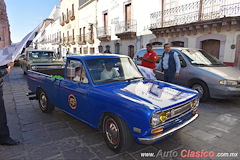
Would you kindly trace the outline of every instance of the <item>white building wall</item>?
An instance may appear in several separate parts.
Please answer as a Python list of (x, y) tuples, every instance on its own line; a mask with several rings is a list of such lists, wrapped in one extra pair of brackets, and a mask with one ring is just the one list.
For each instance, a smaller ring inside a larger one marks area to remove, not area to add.
[(86, 54), (90, 54), (90, 50), (93, 49), (94, 49), (94, 53), (99, 53), (98, 48), (100, 42), (97, 38), (97, 27), (98, 23), (97, 18), (97, 1), (95, 0), (90, 0), (81, 6), (79, 6), (78, 12), (79, 22), (78, 27), (79, 25), (78, 34), (79, 36), (80, 28), (82, 29), (82, 35), (83, 33), (83, 29), (85, 26), (85, 35), (91, 34), (90, 33), (90, 26), (93, 25), (94, 41), (94, 43), (93, 44), (86, 42), (86, 44), (84, 45), (78, 45), (80, 51), (81, 50), (83, 51), (80, 53)]
[[(67, 32), (69, 32), (69, 36), (72, 36), (73, 29), (74, 29), (75, 43), (76, 44), (62, 45), (61, 52), (62, 56), (66, 56), (67, 50), (69, 50), (71, 54), (72, 53), (76, 50), (78, 54), (79, 52), (78, 45), (76, 41), (76, 35), (78, 35), (79, 31), (78, 20), (79, 22), (78, 13), (78, 0), (62, 0), (61, 3), (61, 19), (62, 17), (62, 13), (67, 14), (67, 10), (72, 10), (72, 4), (74, 4), (74, 11), (75, 19), (73, 20), (69, 20), (69, 23), (64, 23), (64, 26), (61, 26), (61, 33), (62, 41), (64, 37), (67, 37)], [(63, 38), (63, 34), (64, 32), (64, 36)]]

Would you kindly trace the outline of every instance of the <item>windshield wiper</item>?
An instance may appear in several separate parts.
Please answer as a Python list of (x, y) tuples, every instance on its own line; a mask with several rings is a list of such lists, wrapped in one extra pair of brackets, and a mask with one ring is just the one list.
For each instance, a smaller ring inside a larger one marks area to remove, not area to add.
[(210, 65), (204, 64), (192, 63), (192, 65), (203, 66), (208, 66)]
[(142, 76), (140, 77), (135, 77), (127, 79), (126, 79), (129, 83), (132, 79), (133, 80), (141, 78), (144, 78)]

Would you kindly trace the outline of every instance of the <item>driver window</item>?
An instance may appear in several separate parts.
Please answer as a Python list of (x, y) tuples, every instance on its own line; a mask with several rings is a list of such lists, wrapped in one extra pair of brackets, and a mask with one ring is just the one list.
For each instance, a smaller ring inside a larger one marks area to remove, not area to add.
[(85, 70), (83, 65), (80, 61), (76, 60), (69, 60), (67, 70), (67, 77), (68, 79), (79, 83), (83, 83), (87, 84), (88, 82), (88, 78), (87, 78)]

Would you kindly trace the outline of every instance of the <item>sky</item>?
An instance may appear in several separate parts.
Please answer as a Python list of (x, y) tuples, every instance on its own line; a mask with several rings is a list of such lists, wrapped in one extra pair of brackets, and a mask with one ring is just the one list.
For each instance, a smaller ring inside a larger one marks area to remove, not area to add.
[(43, 20), (49, 16), (53, 9), (55, 5), (60, 5), (60, 0), (4, 0), (6, 5), (7, 13), (10, 26), (11, 37), (12, 43), (20, 42), (27, 34), (35, 29)]

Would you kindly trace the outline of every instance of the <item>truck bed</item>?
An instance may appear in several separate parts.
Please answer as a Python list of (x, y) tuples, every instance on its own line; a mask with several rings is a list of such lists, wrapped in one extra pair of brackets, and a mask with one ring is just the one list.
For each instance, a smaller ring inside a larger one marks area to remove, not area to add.
[(38, 72), (43, 74), (52, 75), (56, 75), (64, 77), (64, 68), (60, 68), (62, 69), (53, 69), (39, 70), (34, 70), (32, 71)]

